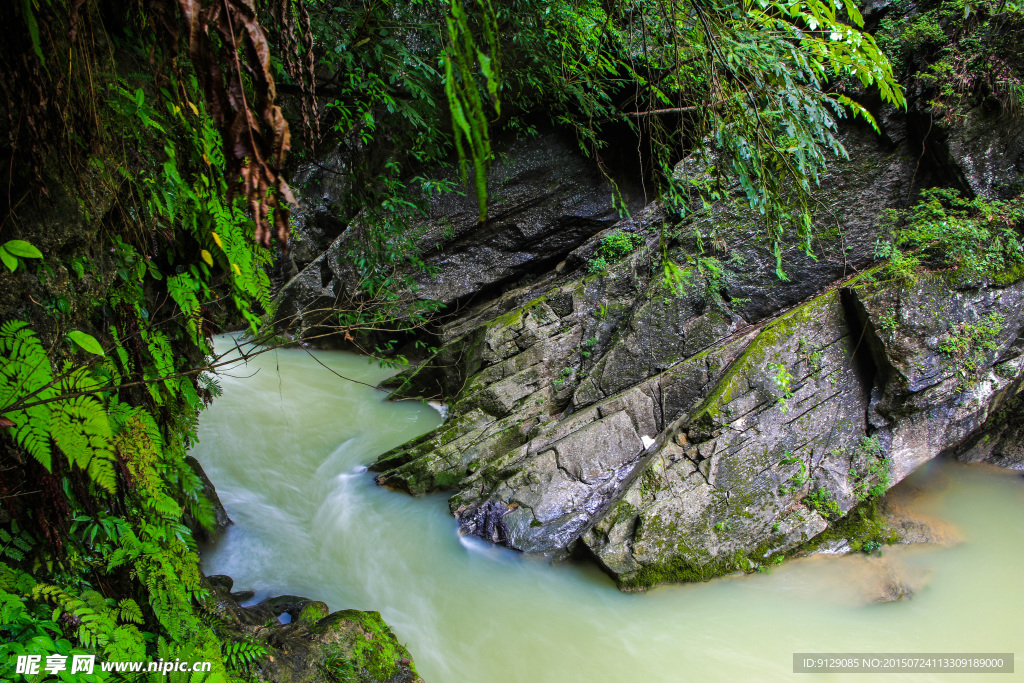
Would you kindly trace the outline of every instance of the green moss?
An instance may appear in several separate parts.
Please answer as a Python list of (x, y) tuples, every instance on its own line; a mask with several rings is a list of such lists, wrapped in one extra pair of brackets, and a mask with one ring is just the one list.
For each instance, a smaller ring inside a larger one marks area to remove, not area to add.
[(486, 329), (511, 328), (521, 327), (524, 315), (531, 314), (536, 318), (544, 313), (539, 309), (548, 299), (549, 294), (545, 293), (520, 307), (495, 318), (486, 324)]
[(305, 606), (300, 612), (298, 617), (298, 621), (304, 623), (313, 624), (326, 617), (329, 613), (329, 608), (325, 603), (318, 601), (314, 601)]
[(879, 284), (877, 279), (884, 275), (889, 265), (882, 263), (859, 273), (850, 279), (845, 283), (845, 287), (854, 288), (874, 287)]
[(500, 316), (487, 324), (488, 329), (502, 327), (515, 327), (520, 325), (524, 313), (526, 309), (520, 308)]
[(439, 490), (455, 488), (464, 477), (461, 473), (450, 471), (444, 471), (433, 474), (433, 489)]
[(648, 565), (629, 575), (618, 577), (617, 584), (620, 589), (626, 591), (634, 591), (647, 589), (659, 585), (674, 583), (684, 583), (703, 582), (715, 577), (734, 571), (737, 567), (729, 562), (713, 562), (703, 565), (692, 564), (680, 556), (676, 556), (663, 563), (656, 565)]
[(649, 466), (642, 474), (640, 478), (640, 491), (642, 496), (648, 496), (664, 489), (668, 487), (668, 482), (657, 472)]
[(795, 336), (796, 328), (813, 320), (821, 307), (834, 304), (837, 296), (836, 291), (830, 291), (806, 303), (767, 325), (750, 344), (740, 357), (732, 365), (728, 372), (717, 383), (714, 389), (695, 413), (694, 423), (699, 425), (705, 422), (708, 426), (719, 418), (725, 406), (744, 391), (751, 377), (762, 367), (772, 351), (777, 350), (780, 342)]
[(993, 279), (995, 284), (999, 286), (1007, 286), (1014, 283), (1024, 278), (1024, 262), (1019, 262), (1013, 264), (1009, 267), (995, 274)]
[(624, 500), (620, 500), (612, 509), (609, 513), (607, 517), (609, 527), (612, 527), (635, 516), (637, 512), (637, 508)]
[(852, 509), (841, 519), (831, 524), (820, 534), (800, 547), (799, 552), (814, 552), (825, 544), (836, 540), (846, 540), (854, 551), (859, 551), (867, 544), (870, 549), (875, 544), (890, 544), (897, 543), (899, 539), (894, 528), (889, 524), (881, 510), (877, 500), (870, 500), (861, 503)]
[(327, 637), (331, 641), (326, 651), (327, 655), (321, 665), (333, 679), (340, 681), (353, 680), (381, 683), (391, 680), (405, 668), (418, 677), (410, 653), (398, 641), (378, 612), (364, 612), (352, 610), (335, 613), (329, 624), (321, 626), (321, 630), (329, 630)]
[[(769, 555), (772, 547), (771, 539), (767, 539), (750, 553), (736, 551), (731, 557), (717, 558), (701, 564), (689, 561), (682, 555), (676, 555), (658, 564), (647, 565), (630, 574), (617, 577), (617, 586), (624, 591), (638, 591), (665, 584), (705, 582), (717, 577), (737, 571), (751, 572), (761, 568), (761, 563), (752, 559), (756, 557), (765, 558), (768, 563), (774, 563), (785, 554)], [(683, 544), (680, 549), (687, 550), (686, 555), (690, 554)]]

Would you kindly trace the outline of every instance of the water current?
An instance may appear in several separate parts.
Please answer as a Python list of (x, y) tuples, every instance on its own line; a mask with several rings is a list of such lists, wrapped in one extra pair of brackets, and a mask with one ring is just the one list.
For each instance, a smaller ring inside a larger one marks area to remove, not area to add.
[[(878, 680), (877, 675), (792, 674), (793, 652), (1024, 652), (1024, 479), (1019, 474), (953, 463), (935, 463), (914, 474), (898, 488), (913, 513), (927, 517), (956, 543), (888, 548), (879, 556), (812, 557), (790, 561), (763, 574), (730, 576), (702, 584), (661, 587), (643, 594), (621, 594), (596, 567), (550, 564), (459, 536), (443, 495), (416, 499), (377, 487), (364, 467), (379, 454), (439, 425), (440, 411), (417, 401), (390, 402), (372, 387), (390, 372), (353, 354), (286, 349), (266, 353), (220, 377), (224, 393), (201, 418), (200, 442), (193, 452), (208, 473), (235, 524), (203, 555), (206, 573), (232, 575), (236, 590), (254, 590), (254, 602), (270, 595), (292, 594), (325, 601), (333, 609), (378, 610), (412, 653), (426, 683), (515, 683), (827, 680)], [(885, 681), (974, 681), (974, 674), (883, 674)], [(876, 600), (894, 584), (913, 591), (909, 598), (882, 604)], [(987, 676), (999, 682), (1024, 676), (1019, 673)]]

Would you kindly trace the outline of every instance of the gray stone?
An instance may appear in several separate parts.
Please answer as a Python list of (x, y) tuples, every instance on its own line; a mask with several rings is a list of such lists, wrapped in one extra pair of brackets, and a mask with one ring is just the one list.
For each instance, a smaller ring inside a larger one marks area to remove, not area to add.
[[(612, 201), (612, 190), (594, 163), (582, 158), (576, 146), (553, 134), (513, 143), (496, 159), (488, 178), (490, 214), (485, 222), (478, 222), (478, 207), (474, 193), (451, 192), (428, 199), (428, 215), (410, 226), (422, 255), (423, 271), (404, 266), (395, 275), (416, 279), (415, 298), (452, 304), (551, 267), (587, 239), (620, 220)], [(352, 296), (351, 286), (360, 280), (347, 255), (364, 233), (363, 219), (359, 215), (344, 224), (329, 216), (333, 195), (344, 190), (321, 174), (307, 168), (300, 176), (313, 175), (327, 183), (323, 201), (314, 195), (297, 217), (303, 238), (297, 248), (303, 257), (295, 262), (301, 266), (281, 288), (273, 303), (279, 324), (294, 328), (315, 327), (329, 316), (330, 308)], [(457, 183), (454, 170), (440, 171), (437, 179)], [(436, 272), (433, 278), (423, 272)], [(321, 245), (318, 253), (313, 245)]]
[[(822, 180), (813, 258), (794, 246), (783, 252), (788, 281), (777, 280), (771, 247), (758, 236), (759, 216), (723, 202), (679, 227), (668, 247), (675, 262), (692, 269), (685, 293), (669, 292), (661, 277), (658, 246), (664, 214), (655, 203), (589, 238), (546, 275), (472, 305), (438, 330), (442, 348), (433, 361), (402, 375), (402, 394), (444, 394), (450, 401), (450, 420), (436, 431), (382, 456), (373, 466), (381, 483), (416, 493), (455, 489), (449, 503), (463, 532), (527, 552), (562, 558), (580, 550), (592, 557), (627, 591), (666, 582), (703, 580), (735, 570), (750, 570), (796, 552), (864, 501), (876, 498), (928, 460), (943, 454), (1019, 467), (1024, 463), (1021, 385), (1024, 374), (1024, 283), (958, 281), (953, 273), (924, 274), (915, 284), (874, 280), (874, 250), (884, 209), (902, 206), (914, 188), (917, 159), (905, 119), (891, 111), (881, 119), (888, 135), (879, 138), (865, 128), (846, 127), (841, 137), (853, 160), (835, 165)], [(943, 349), (943, 342), (995, 314), (1003, 315), (1003, 325), (970, 364)], [(624, 230), (644, 237), (639, 249), (593, 274), (589, 266), (605, 235)], [(993, 161), (979, 162), (988, 151), (952, 151), (949, 157), (981, 182), (1013, 175)], [(716, 273), (699, 264), (710, 254), (717, 258)], [(840, 551), (851, 546), (838, 541), (822, 547)], [(702, 252), (693, 233), (700, 232), (708, 248)]]

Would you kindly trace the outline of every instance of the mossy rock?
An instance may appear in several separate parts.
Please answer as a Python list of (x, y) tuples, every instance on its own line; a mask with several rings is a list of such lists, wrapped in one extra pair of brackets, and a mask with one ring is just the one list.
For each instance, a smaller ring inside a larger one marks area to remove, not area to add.
[(325, 602), (318, 601), (311, 601), (303, 607), (299, 613), (297, 621), (301, 623), (314, 624), (326, 617), (329, 613), (329, 609)]
[(812, 553), (825, 546), (836, 541), (846, 541), (852, 551), (860, 551), (898, 543), (900, 538), (881, 510), (878, 499), (861, 502), (840, 519), (833, 523), (823, 532), (798, 549), (797, 553)]
[(334, 613), (316, 623), (311, 629), (311, 635), (322, 643), (320, 665), (330, 678), (340, 681), (358, 681), (362, 683), (423, 683), (417, 673), (409, 652), (397, 639), (378, 612), (368, 611), (347, 610)]

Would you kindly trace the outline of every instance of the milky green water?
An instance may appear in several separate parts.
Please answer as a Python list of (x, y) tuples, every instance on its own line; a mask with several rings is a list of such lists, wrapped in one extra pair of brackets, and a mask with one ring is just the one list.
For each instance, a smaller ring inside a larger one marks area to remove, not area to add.
[[(937, 681), (1018, 680), (1023, 674), (792, 674), (792, 652), (1015, 652), (1024, 656), (1024, 479), (1018, 474), (954, 464), (933, 465), (912, 477), (912, 485), (927, 492), (913, 504), (920, 511), (948, 521), (963, 540), (956, 545), (890, 549), (881, 557), (817, 557), (793, 561), (766, 574), (727, 577), (704, 584), (664, 587), (639, 595), (620, 594), (603, 574), (589, 567), (551, 565), (459, 537), (443, 496), (416, 499), (377, 487), (363, 467), (380, 453), (440, 424), (440, 413), (417, 402), (385, 403), (383, 393), (336, 377), (330, 370), (373, 385), (389, 373), (352, 354), (315, 352), (327, 369), (300, 350), (279, 350), (237, 368), (221, 380), (224, 393), (202, 417), (197, 455), (236, 524), (204, 556), (205, 572), (234, 576), (235, 590), (254, 589), (257, 600), (269, 595), (295, 594), (325, 601), (332, 609), (379, 610), (415, 658), (419, 672), (428, 683), (606, 682), (833, 680)], [(911, 599), (885, 605), (869, 602), (889, 575), (918, 587)]]

